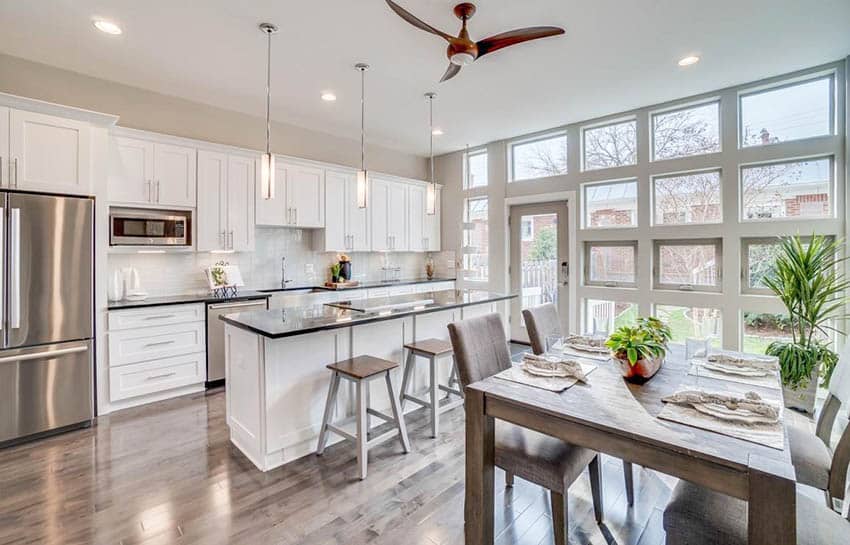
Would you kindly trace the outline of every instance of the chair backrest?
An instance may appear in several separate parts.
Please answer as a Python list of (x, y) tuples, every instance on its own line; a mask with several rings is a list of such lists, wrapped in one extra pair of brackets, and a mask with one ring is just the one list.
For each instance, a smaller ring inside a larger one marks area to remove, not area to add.
[(546, 348), (546, 337), (550, 335), (561, 335), (561, 328), (556, 306), (552, 303), (544, 303), (546, 304), (522, 310), (523, 317), (534, 354), (541, 354), (545, 352)]
[(830, 381), (828, 396), (819, 414), (816, 427), (816, 435), (832, 450), (832, 462), (830, 470), (829, 487), (829, 494), (835, 498), (845, 498), (845, 483), (850, 463), (850, 421), (840, 421), (843, 427), (837, 441), (832, 445), (832, 441), (834, 426), (842, 405), (846, 406), (850, 405), (850, 340), (843, 348)]
[(503, 371), (511, 366), (511, 357), (500, 314), (492, 313), (480, 317), (472, 318), (449, 324), (448, 329), (457, 365), (460, 382), (463, 387)]
[(846, 405), (850, 404), (850, 337), (846, 341), (831, 379), (829, 387), (829, 392), (837, 398), (842, 404)]

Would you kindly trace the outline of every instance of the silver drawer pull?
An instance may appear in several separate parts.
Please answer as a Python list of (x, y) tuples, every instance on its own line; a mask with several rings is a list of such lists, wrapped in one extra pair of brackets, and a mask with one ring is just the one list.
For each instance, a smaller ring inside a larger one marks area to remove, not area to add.
[(149, 343), (146, 344), (145, 347), (150, 347), (167, 345), (172, 344), (176, 341), (173, 340), (167, 340), (169, 341), (164, 341)]
[(162, 315), (150, 316), (143, 318), (146, 320), (165, 319), (174, 318), (177, 316), (174, 314), (169, 314), (167, 315)]
[(148, 376), (146, 380), (153, 380), (157, 379), (166, 378), (176, 375), (176, 372), (172, 372), (155, 375)]

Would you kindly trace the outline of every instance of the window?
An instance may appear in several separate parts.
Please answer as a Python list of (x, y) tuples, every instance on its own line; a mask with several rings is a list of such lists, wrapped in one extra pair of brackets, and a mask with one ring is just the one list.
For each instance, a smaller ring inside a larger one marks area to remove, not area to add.
[(474, 198), (465, 200), (464, 215), (464, 240), (463, 255), (464, 279), (472, 281), (488, 281), (488, 250), (489, 240), (488, 217), (488, 198)]
[(684, 344), (686, 339), (690, 338), (701, 339), (708, 339), (711, 347), (721, 347), (721, 336), (722, 328), (721, 313), (719, 309), (712, 308), (663, 305), (656, 305), (654, 313), (656, 317), (664, 321), (670, 326), (672, 333), (671, 343)]
[[(742, 292), (753, 294), (772, 294), (773, 292), (764, 284), (763, 280), (773, 273), (773, 264), (780, 250), (780, 241), (778, 237), (771, 237), (767, 238), (742, 238), (742, 259), (743, 279)], [(809, 237), (803, 237), (804, 246), (808, 246)]]
[(742, 351), (755, 354), (764, 354), (769, 344), (775, 341), (787, 341), (791, 339), (790, 321), (787, 315), (781, 314), (750, 312), (744, 311), (743, 316), (743, 336)]
[(720, 170), (703, 172), (660, 176), (653, 178), (653, 189), (654, 225), (705, 224), (722, 222), (721, 183)]
[(637, 225), (637, 180), (594, 184), (587, 184), (583, 186), (583, 197), (585, 212), (585, 227), (589, 228), (608, 227), (632, 227)]
[(484, 187), (488, 185), (488, 156), (486, 148), (468, 152), (466, 155), (466, 189), (470, 189), (480, 187)]
[(636, 303), (618, 302), (605, 300), (585, 299), (585, 329), (587, 334), (607, 335), (623, 325), (635, 325), (638, 315), (638, 307)]
[(779, 162), (759, 165), (745, 166), (741, 168), (741, 183), (742, 219), (747, 220), (766, 221), (780, 219), (803, 219), (832, 217), (833, 171), (832, 158), (819, 158), (807, 160)]
[(636, 273), (637, 241), (614, 242), (606, 241), (604, 242), (585, 242), (585, 284), (610, 287), (636, 287)]
[(513, 143), (510, 147), (511, 161), (511, 181), (515, 181), (567, 174), (567, 137), (565, 132), (558, 133), (546, 135)]
[(742, 147), (759, 146), (832, 134), (834, 133), (834, 75), (830, 74), (826, 76), (763, 90), (740, 94), (740, 141)]
[(688, 240), (654, 241), (654, 284), (656, 289), (676, 289), (686, 291), (698, 290), (703, 291), (721, 291), (721, 239), (697, 239)]
[(636, 141), (636, 120), (630, 120), (601, 126), (584, 128), (582, 132), (583, 144), (583, 160), (584, 170), (593, 170), (597, 169), (633, 165), (637, 164)]
[(534, 217), (527, 216), (522, 218), (521, 227), (521, 240), (525, 242), (528, 241), (532, 241), (534, 237)]
[(719, 119), (719, 102), (715, 102), (652, 114), (652, 128), (653, 160), (662, 160), (703, 154), (714, 153), (721, 151), (720, 142)]

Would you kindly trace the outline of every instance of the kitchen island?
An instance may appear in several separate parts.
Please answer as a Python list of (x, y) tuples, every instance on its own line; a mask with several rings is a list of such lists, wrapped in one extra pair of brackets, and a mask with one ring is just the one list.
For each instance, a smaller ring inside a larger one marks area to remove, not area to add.
[[(261, 470), (267, 471), (315, 451), (331, 375), (325, 365), (341, 360), (367, 354), (403, 364), (405, 344), (428, 338), (448, 339), (447, 323), (493, 312), (506, 312), (506, 300), (514, 296), (478, 290), (446, 290), (439, 291), (234, 314), (220, 317), (225, 323), (226, 383), (226, 409), (231, 442)], [(348, 387), (340, 389), (335, 419), (339, 420), (354, 414), (354, 390)], [(385, 389), (376, 384), (370, 404), (378, 410), (388, 410), (389, 400)], [(427, 365), (418, 365), (412, 380), (412, 391), (418, 391), (428, 385)], [(450, 359), (446, 357), (441, 370), (441, 381), (445, 382), (450, 372)], [(394, 371), (393, 382), (396, 389), (400, 387), (400, 368)], [(332, 435), (331, 441), (342, 440)]]

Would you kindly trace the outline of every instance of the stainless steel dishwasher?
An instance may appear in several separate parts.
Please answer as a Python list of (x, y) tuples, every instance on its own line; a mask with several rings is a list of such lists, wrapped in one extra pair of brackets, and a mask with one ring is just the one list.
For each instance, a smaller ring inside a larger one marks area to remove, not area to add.
[(220, 320), (218, 316), (251, 311), (267, 309), (267, 299), (233, 302), (227, 303), (208, 303), (207, 308), (207, 379), (206, 384), (208, 388), (218, 386), (224, 383), (225, 375), (225, 361), (224, 322)]

